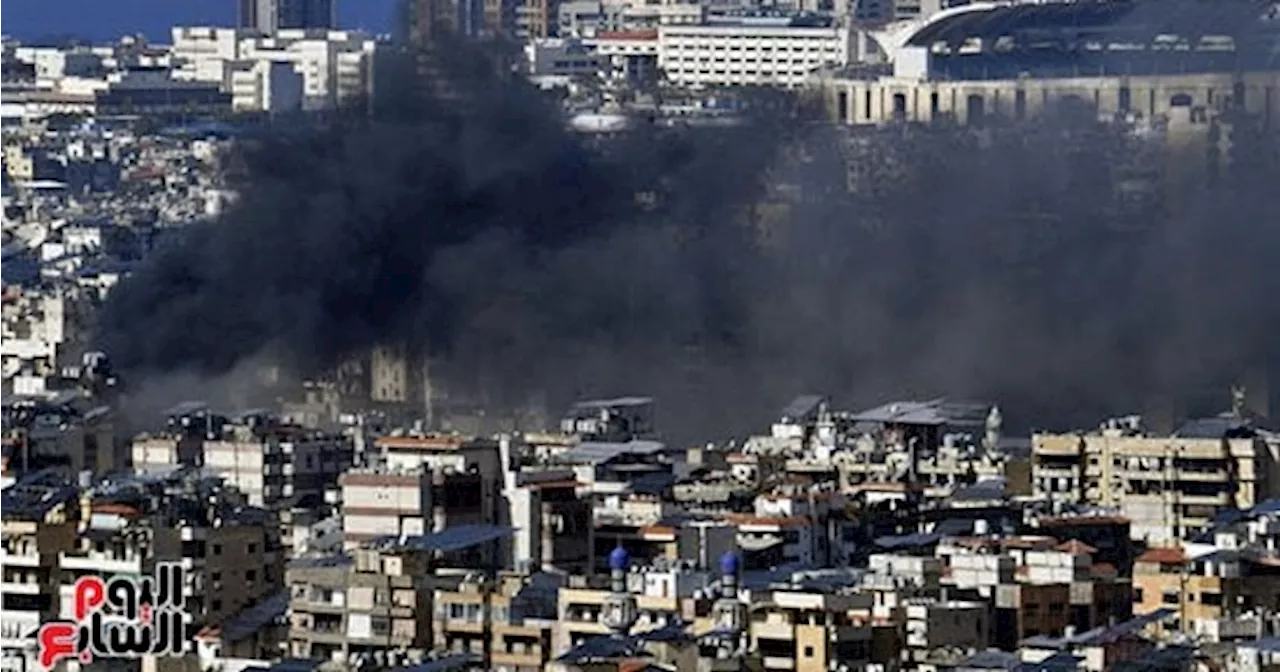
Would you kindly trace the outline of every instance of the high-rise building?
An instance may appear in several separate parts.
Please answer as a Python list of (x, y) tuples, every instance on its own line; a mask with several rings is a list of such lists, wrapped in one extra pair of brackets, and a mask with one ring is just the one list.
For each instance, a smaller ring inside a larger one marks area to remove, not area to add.
[(463, 66), (455, 50), (463, 43), (483, 37), (485, 10), (484, 0), (411, 0), (409, 7), (409, 43), (415, 54), (418, 74), (433, 97), (456, 100), (460, 97), (458, 79), (463, 76), (457, 71)]
[(335, 0), (239, 0), (238, 26), (242, 28), (251, 28), (270, 35), (282, 29), (331, 29), (335, 27)]

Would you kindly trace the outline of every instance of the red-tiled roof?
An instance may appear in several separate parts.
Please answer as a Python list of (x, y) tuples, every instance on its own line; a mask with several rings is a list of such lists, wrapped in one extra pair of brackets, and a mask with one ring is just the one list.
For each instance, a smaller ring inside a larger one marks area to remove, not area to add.
[(1097, 552), (1097, 549), (1077, 539), (1072, 539), (1059, 545), (1056, 550), (1075, 555), (1092, 555)]
[(642, 30), (611, 32), (601, 32), (597, 34), (596, 39), (601, 40), (656, 40), (659, 36), (659, 31), (655, 29)]
[(1182, 548), (1156, 548), (1147, 551), (1139, 556), (1135, 561), (1142, 563), (1177, 564), (1185, 564), (1189, 559), (1185, 552)]
[(1091, 576), (1100, 578), (1103, 577), (1113, 577), (1118, 575), (1118, 569), (1115, 565), (1108, 563), (1095, 563), (1090, 568), (1090, 572)]

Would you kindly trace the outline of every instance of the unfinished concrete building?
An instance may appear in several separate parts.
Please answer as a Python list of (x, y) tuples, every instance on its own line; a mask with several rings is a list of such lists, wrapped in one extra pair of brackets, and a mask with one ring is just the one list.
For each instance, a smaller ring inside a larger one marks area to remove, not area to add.
[(1034, 488), (1037, 494), (1051, 502), (1076, 502), (1114, 508), (1132, 521), (1132, 538), (1158, 544), (1191, 535), (1208, 525), (1219, 511), (1230, 508), (1246, 509), (1280, 493), (1280, 468), (1276, 459), (1280, 446), (1273, 436), (1255, 429), (1239, 418), (1220, 417), (1188, 422), (1170, 436), (1153, 436), (1145, 430), (1139, 416), (1108, 421), (1094, 433), (1034, 434), (1032, 442)]

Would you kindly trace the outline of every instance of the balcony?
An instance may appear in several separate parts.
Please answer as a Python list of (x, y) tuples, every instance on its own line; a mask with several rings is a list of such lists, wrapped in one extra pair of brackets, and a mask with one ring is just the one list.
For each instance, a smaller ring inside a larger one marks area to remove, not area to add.
[(480, 634), (484, 631), (486, 624), (483, 620), (477, 620), (457, 618), (446, 618), (443, 622), (443, 630), (450, 632), (455, 632), (475, 634)]
[(309, 641), (314, 643), (342, 645), (348, 638), (340, 628), (305, 628), (294, 625), (289, 628), (289, 636), (291, 640)]
[(103, 555), (72, 555), (65, 553), (59, 553), (59, 564), (63, 570), (80, 570), (108, 574), (116, 573), (133, 574), (143, 574), (142, 559), (137, 557), (122, 559), (118, 559)]
[(1255, 617), (1245, 617), (1234, 619), (1227, 618), (1219, 619), (1194, 619), (1192, 623), (1195, 633), (1213, 642), (1248, 639), (1258, 639), (1263, 633), (1263, 622)]
[(38, 554), (13, 554), (3, 551), (0, 555), (0, 565), (6, 566), (35, 568), (40, 566), (40, 558)]
[(788, 641), (794, 640), (794, 627), (791, 623), (780, 622), (758, 621), (751, 623), (750, 632), (756, 638), (761, 638)]
[(7, 594), (37, 595), (41, 593), (42, 584), (35, 582), (4, 582), (0, 584), (0, 593)]
[(541, 669), (544, 664), (541, 648), (535, 647), (523, 653), (505, 652), (500, 652), (496, 651), (491, 653), (491, 662), (494, 667), (533, 667)]
[(778, 670), (795, 670), (795, 661), (794, 657), (771, 656), (763, 656), (762, 660), (764, 668)]

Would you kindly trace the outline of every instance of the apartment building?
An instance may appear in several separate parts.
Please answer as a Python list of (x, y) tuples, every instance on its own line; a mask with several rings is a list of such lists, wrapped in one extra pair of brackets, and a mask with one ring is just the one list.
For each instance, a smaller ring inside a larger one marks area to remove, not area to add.
[(695, 26), (667, 25), (659, 27), (658, 64), (669, 82), (682, 86), (731, 86), (740, 85), (800, 88), (812, 73), (823, 68), (848, 65), (853, 51), (853, 40), (849, 28), (827, 17), (744, 17), (734, 22), (710, 23)]
[[(83, 337), (87, 328), (87, 314), (75, 296), (68, 294), (6, 288), (4, 299), (5, 306), (4, 317), (0, 324), (3, 330), (0, 348), (6, 378), (15, 374), (25, 365), (38, 373), (50, 374), (63, 363), (59, 358), (59, 352)], [(19, 145), (11, 144), (5, 147), (6, 171), (13, 171), (22, 164), (22, 160), (10, 161), (16, 154), (19, 159), (27, 150)], [(23, 179), (23, 175), (14, 175), (10, 172), (11, 179)], [(32, 390), (14, 390), (19, 393), (32, 393)]]
[(212, 83), (231, 95), (236, 110), (271, 110), (270, 103), (287, 110), (299, 105), (303, 110), (325, 109), (368, 94), (372, 89), (377, 43), (372, 36), (362, 32), (318, 29), (281, 29), (268, 36), (251, 29), (195, 27), (176, 27), (172, 29), (174, 77), (179, 80)]
[(3, 598), (3, 607), (0, 613), (0, 670), (19, 672), (36, 668), (38, 661), (36, 653), (36, 633), (41, 623), (59, 615), (60, 554), (75, 546), (79, 509), (77, 499), (78, 490), (51, 473), (33, 475), (5, 489), (0, 507), (3, 517), (0, 533), (3, 545), (0, 549), (0, 594)]
[(497, 672), (529, 672), (544, 669), (553, 659), (552, 643), (555, 627), (557, 594), (565, 581), (565, 575), (545, 573), (505, 574), (493, 579), (472, 576), (464, 579), (455, 587), (435, 590), (434, 644), (437, 650), (458, 654), (468, 652), (484, 655)]
[(381, 649), (429, 649), (431, 645), (431, 597), (435, 579), (430, 575), (430, 551), (395, 549), (361, 549), (349, 556), (330, 556), (294, 559), (285, 572), (290, 594), (289, 656), (324, 661), (348, 662), (361, 654), (372, 654)]
[(1169, 437), (1152, 436), (1145, 431), (1139, 417), (1109, 421), (1094, 433), (1038, 434), (1032, 438), (1032, 475), (1036, 494), (1051, 501), (1074, 502), (1114, 508), (1131, 521), (1132, 538), (1158, 544), (1191, 536), (1205, 527), (1219, 511), (1230, 508), (1249, 508), (1278, 493), (1280, 478), (1274, 453), (1262, 435), (1237, 419), (1222, 417), (1190, 422)]
[[(693, 597), (706, 593), (714, 577), (711, 572), (692, 569), (689, 565), (670, 561), (656, 561), (650, 565), (633, 567), (625, 579), (626, 590), (635, 597), (639, 616), (631, 630), (636, 633), (658, 629), (684, 619), (692, 607)], [(561, 653), (581, 644), (593, 637), (611, 632), (602, 619), (603, 611), (612, 592), (602, 585), (594, 585), (578, 577), (571, 580), (569, 586), (558, 591), (557, 620), (553, 645), (556, 652)]]
[(585, 573), (593, 571), (595, 564), (595, 530), (592, 501), (578, 494), (578, 483), (570, 471), (538, 474), (547, 478), (528, 478), (509, 471), (506, 475), (508, 482), (504, 494), (508, 523), (516, 528), (511, 551), (511, 566), (526, 573), (555, 568), (567, 571)]
[(874, 602), (871, 594), (828, 592), (817, 590), (772, 590), (752, 613), (749, 632), (752, 648), (759, 652), (765, 669), (788, 669), (804, 672), (827, 670), (837, 663), (853, 666), (869, 663), (871, 656), (872, 627), (866, 623), (855, 623), (852, 614), (860, 612), (869, 613)]
[(170, 409), (170, 429), (165, 435), (137, 437), (132, 447), (133, 467), (146, 470), (182, 465), (203, 467), (243, 493), (251, 506), (278, 507), (289, 501), (309, 496), (322, 501), (326, 491), (337, 486), (341, 474), (352, 465), (354, 450), (349, 438), (282, 422), (277, 416), (263, 412), (247, 412), (232, 422), (218, 416), (196, 401)]
[[(1136, 558), (1133, 572), (1134, 610), (1140, 614), (1152, 613), (1162, 609), (1173, 610), (1173, 618), (1156, 625), (1157, 629), (1172, 633), (1190, 633), (1210, 636), (1214, 639), (1231, 638), (1231, 629), (1249, 625), (1235, 620), (1243, 613), (1245, 582), (1239, 557), (1231, 552), (1211, 552), (1194, 555), (1182, 546), (1151, 549)], [(1257, 636), (1256, 627), (1241, 634)]]
[(927, 598), (915, 598), (907, 602), (904, 615), (906, 635), (903, 662), (906, 669), (935, 669), (953, 666), (978, 652), (986, 650), (990, 643), (991, 617), (989, 605), (985, 602), (973, 601), (943, 601)]
[[(421, 500), (430, 503), (430, 514), (423, 523), (425, 533), (437, 532), (457, 525), (480, 524), (492, 525), (499, 522), (499, 503), (504, 482), (503, 451), (508, 449), (495, 440), (449, 435), (393, 435), (377, 437), (373, 441), (381, 473), (402, 475), (419, 473), (430, 474), (432, 491), (429, 500)], [(377, 474), (366, 474), (356, 478), (356, 482), (373, 481)]]
[(244, 415), (238, 422), (224, 427), (218, 440), (203, 442), (204, 467), (221, 476), (227, 484), (243, 491), (252, 506), (274, 506), (288, 499), (309, 495), (322, 496), (326, 490), (335, 487), (341, 474), (352, 464), (353, 448), (347, 438), (282, 423), (276, 417), (264, 414)]
[(76, 389), (60, 393), (32, 398), (9, 398), (4, 401), (5, 443), (10, 460), (9, 468), (19, 474), (35, 472), (47, 468), (58, 468), (69, 474), (85, 471), (103, 474), (126, 467), (126, 447), (118, 434), (115, 414), (109, 407), (96, 405)]
[(289, 656), (354, 665), (365, 661), (389, 666), (423, 655), (434, 647), (435, 591), (455, 592), (473, 571), (479, 575), (488, 557), (492, 557), (494, 542), (510, 534), (510, 529), (487, 526), (460, 526), (441, 533), (376, 541), (345, 554), (298, 558), (290, 562), (285, 576), (290, 592)]
[(1053, 538), (1024, 536), (999, 538), (960, 538), (940, 543), (935, 553), (946, 561), (942, 586), (990, 602), (993, 609), (992, 644), (1005, 648), (1014, 648), (1022, 639), (1042, 635), (1058, 635), (1070, 628), (1081, 631), (1129, 618), (1133, 608), (1131, 583), (1112, 566), (1093, 562), (1092, 555), (1097, 550), (1076, 540), (1061, 542)]
[(282, 570), (277, 523), (265, 510), (248, 507), (237, 492), (224, 489), (214, 481), (187, 470), (168, 475), (120, 480), (81, 493), (79, 522), (73, 547), (59, 553), (61, 615), (71, 615), (75, 579), (84, 575), (108, 573), (152, 574), (157, 562), (182, 562), (186, 575), (186, 608), (196, 626), (222, 622), (270, 596), (281, 586)]

